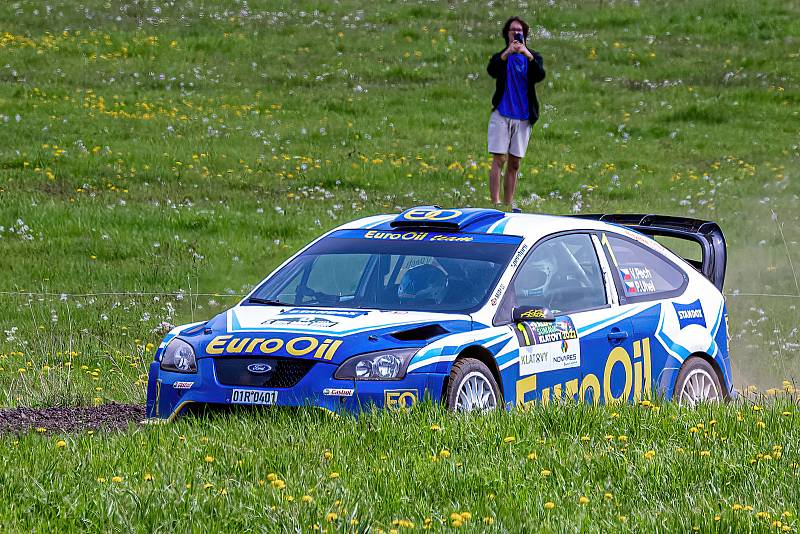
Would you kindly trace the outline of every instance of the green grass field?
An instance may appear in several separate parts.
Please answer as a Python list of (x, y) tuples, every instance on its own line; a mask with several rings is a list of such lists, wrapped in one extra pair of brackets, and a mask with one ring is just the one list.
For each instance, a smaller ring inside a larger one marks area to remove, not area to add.
[[(486, 134), (493, 83), (485, 71), (489, 55), (501, 48), (500, 25), (513, 13), (531, 22), (531, 46), (543, 55), (548, 75), (537, 91), (544, 108), (523, 164), (517, 198), (523, 210), (543, 212), (652, 212), (713, 219), (721, 224), (730, 245), (726, 284), (737, 387), (780, 388), (799, 377), (800, 231), (800, 5), (787, 1), (523, 2), (392, 1), (334, 2), (18, 0), (0, 7), (0, 407), (144, 402), (146, 368), (166, 326), (210, 317), (225, 309), (296, 249), (321, 232), (352, 218), (425, 204), (488, 206)], [(791, 397), (754, 413), (747, 402), (691, 414), (665, 404), (656, 414), (641, 407), (555, 408), (481, 418), (457, 418), (434, 409), (333, 420), (315, 413), (242, 415), (138, 430), (106, 437), (95, 435), (0, 437), (0, 526), (26, 530), (267, 529), (293, 530), (315, 524), (337, 528), (394, 528), (393, 519), (450, 527), (452, 512), (471, 511), (463, 527), (482, 528), (486, 516), (500, 529), (733, 531), (795, 527), (797, 504), (797, 418)], [(287, 483), (285, 491), (257, 484), (272, 471)], [(777, 446), (785, 452), (775, 462), (760, 461)], [(708, 426), (694, 434), (686, 431), (701, 420)], [(453, 456), (430, 461), (445, 447)]]

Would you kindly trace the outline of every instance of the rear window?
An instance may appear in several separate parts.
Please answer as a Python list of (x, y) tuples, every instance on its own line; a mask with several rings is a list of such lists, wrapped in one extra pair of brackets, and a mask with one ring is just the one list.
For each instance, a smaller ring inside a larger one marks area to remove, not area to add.
[(621, 237), (605, 234), (611, 250), (611, 260), (615, 264), (624, 295), (629, 299), (637, 299), (648, 300), (652, 298), (663, 298), (681, 290), (686, 282), (686, 276), (683, 271), (668, 260), (647, 248), (633, 241)]

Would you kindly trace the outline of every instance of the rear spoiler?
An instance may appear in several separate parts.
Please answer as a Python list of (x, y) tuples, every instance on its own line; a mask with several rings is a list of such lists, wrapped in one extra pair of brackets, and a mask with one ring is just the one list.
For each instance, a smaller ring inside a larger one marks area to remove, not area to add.
[(689, 218), (647, 214), (578, 214), (571, 217), (601, 221), (624, 226), (649, 236), (665, 236), (692, 241), (699, 244), (702, 250), (702, 262), (683, 258), (695, 267), (722, 292), (727, 260), (726, 242), (720, 227), (714, 222)]

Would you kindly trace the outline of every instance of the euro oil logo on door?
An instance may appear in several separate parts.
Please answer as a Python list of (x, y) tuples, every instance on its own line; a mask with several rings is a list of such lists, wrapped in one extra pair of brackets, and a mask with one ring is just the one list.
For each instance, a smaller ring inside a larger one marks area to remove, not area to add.
[(603, 399), (603, 403), (624, 402), (632, 397), (635, 402), (649, 397), (652, 392), (650, 338), (634, 341), (632, 356), (624, 347), (616, 347), (608, 354), (602, 376), (590, 373), (574, 379), (542, 388), (537, 387), (537, 373), (520, 379), (516, 384), (516, 395), (517, 405), (526, 404), (526, 395), (530, 399), (540, 391), (542, 404), (546, 404), (551, 400), (576, 399), (581, 402), (591, 402), (596, 405)]
[(438, 209), (434, 210), (417, 209), (411, 210), (404, 214), (404, 218), (408, 220), (421, 221), (440, 221), (452, 219), (458, 217), (463, 213), (459, 210), (451, 209)]

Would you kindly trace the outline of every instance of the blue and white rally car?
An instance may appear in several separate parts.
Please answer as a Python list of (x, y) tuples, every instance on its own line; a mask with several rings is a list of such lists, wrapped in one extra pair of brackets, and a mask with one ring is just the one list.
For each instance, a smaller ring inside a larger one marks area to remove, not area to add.
[[(570, 217), (508, 213), (487, 209), (442, 209), (435, 206), (412, 208), (398, 215), (375, 216), (348, 223), (323, 235), (282, 264), (236, 306), (205, 322), (179, 326), (168, 333), (151, 363), (147, 395), (147, 416), (170, 419), (190, 408), (208, 405), (244, 405), (315, 406), (334, 410), (410, 406), (426, 396), (455, 410), (483, 410), (565, 398), (594, 403), (643, 400), (655, 394), (691, 405), (734, 396), (727, 342), (727, 316), (722, 291), (727, 249), (721, 229), (713, 222), (653, 215), (601, 215)], [(658, 242), (656, 237), (682, 251), (693, 245), (696, 258), (687, 261)]]

